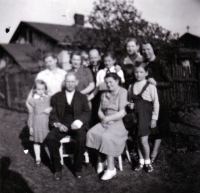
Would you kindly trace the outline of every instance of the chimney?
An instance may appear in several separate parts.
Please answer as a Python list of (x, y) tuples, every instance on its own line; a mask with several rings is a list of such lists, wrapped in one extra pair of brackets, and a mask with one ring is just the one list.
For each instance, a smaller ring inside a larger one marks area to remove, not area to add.
[(74, 17), (76, 27), (77, 26), (84, 26), (84, 15), (80, 14), (75, 14)]

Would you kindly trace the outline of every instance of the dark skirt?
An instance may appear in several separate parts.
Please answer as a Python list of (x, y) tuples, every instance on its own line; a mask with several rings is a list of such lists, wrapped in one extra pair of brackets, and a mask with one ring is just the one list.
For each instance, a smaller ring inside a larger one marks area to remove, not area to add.
[(136, 128), (136, 135), (141, 136), (147, 136), (151, 134), (151, 130), (150, 126), (152, 117), (152, 113), (153, 107), (151, 102), (144, 100), (141, 98), (137, 96), (133, 97), (135, 98), (134, 103), (135, 101), (135, 107), (136, 113), (138, 120), (138, 124)]

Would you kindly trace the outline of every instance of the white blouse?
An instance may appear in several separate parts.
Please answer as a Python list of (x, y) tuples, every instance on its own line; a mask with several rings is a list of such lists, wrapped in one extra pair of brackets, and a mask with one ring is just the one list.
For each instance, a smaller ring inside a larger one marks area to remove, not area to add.
[(124, 77), (123, 71), (121, 70), (120, 70), (117, 72), (116, 71), (115, 66), (113, 66), (109, 69), (105, 68), (100, 70), (101, 71), (98, 71), (96, 78), (96, 87), (99, 87), (99, 90), (107, 90), (107, 86), (106, 86), (104, 78), (105, 78), (107, 70), (111, 71), (110, 72), (118, 73), (116, 74), (121, 78), (121, 82), (123, 83), (125, 82)]
[(37, 78), (36, 76), (36, 80), (42, 80), (46, 83), (48, 90), (48, 94), (51, 96), (58, 92), (60, 92), (62, 89), (62, 85), (65, 78), (66, 73), (67, 72), (62, 69), (58, 68), (57, 69), (57, 70), (55, 74), (53, 73), (48, 69), (42, 71), (38, 73)]

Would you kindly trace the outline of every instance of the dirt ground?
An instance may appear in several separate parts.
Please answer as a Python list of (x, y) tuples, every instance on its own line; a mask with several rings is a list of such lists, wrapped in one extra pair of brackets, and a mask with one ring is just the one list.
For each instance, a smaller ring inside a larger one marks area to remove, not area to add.
[[(0, 171), (1, 193), (69, 193), (83, 193), (87, 192), (106, 193), (167, 193), (196, 193), (200, 192), (200, 150), (199, 137), (194, 135), (188, 135), (172, 133), (171, 137), (163, 141), (157, 161), (155, 164), (153, 173), (147, 173), (143, 171), (136, 172), (132, 170), (132, 166), (128, 162), (125, 155), (124, 158), (123, 165), (124, 171), (117, 171), (117, 175), (112, 180), (106, 181), (101, 181), (95, 170), (91, 165), (87, 167), (83, 166), (83, 179), (77, 180), (73, 175), (71, 169), (71, 163), (69, 158), (66, 158), (66, 162), (63, 171), (63, 179), (57, 183), (52, 178), (53, 176), (48, 165), (48, 159), (44, 156), (42, 157), (43, 162), (40, 168), (35, 168), (31, 142), (28, 141), (28, 135), (26, 125), (27, 114), (3, 109), (0, 109), (0, 164), (1, 162)], [(136, 156), (132, 150), (131, 156), (134, 163), (136, 159)], [(196, 120), (200, 121), (200, 110), (197, 111)], [(29, 148), (29, 153), (25, 154), (23, 150)], [(130, 147), (132, 142), (129, 141)], [(117, 160), (115, 165), (118, 166)]]

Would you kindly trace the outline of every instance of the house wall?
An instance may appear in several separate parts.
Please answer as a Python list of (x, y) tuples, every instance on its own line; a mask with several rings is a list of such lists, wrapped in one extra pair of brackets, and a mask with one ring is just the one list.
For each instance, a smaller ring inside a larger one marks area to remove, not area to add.
[(7, 106), (6, 103), (6, 93), (5, 82), (5, 78), (6, 77), (2, 76), (0, 78), (0, 106), (2, 107), (6, 107)]
[(15, 109), (21, 111), (25, 111), (27, 110), (25, 104), (27, 97), (29, 93), (33, 86), (34, 81), (36, 74), (34, 73), (35, 74), (26, 71), (22, 71), (14, 74), (9, 74), (8, 78), (10, 91), (9, 90), (10, 96), (10, 102), (11, 100), (10, 108)]
[(26, 111), (26, 109), (25, 102), (30, 91), (33, 85), (36, 75), (39, 72), (34, 72), (34, 73), (27, 71), (23, 70), (20, 65), (16, 64), (13, 59), (9, 56), (5, 54), (6, 66), (6, 67), (0, 77), (0, 106), (21, 111)]

